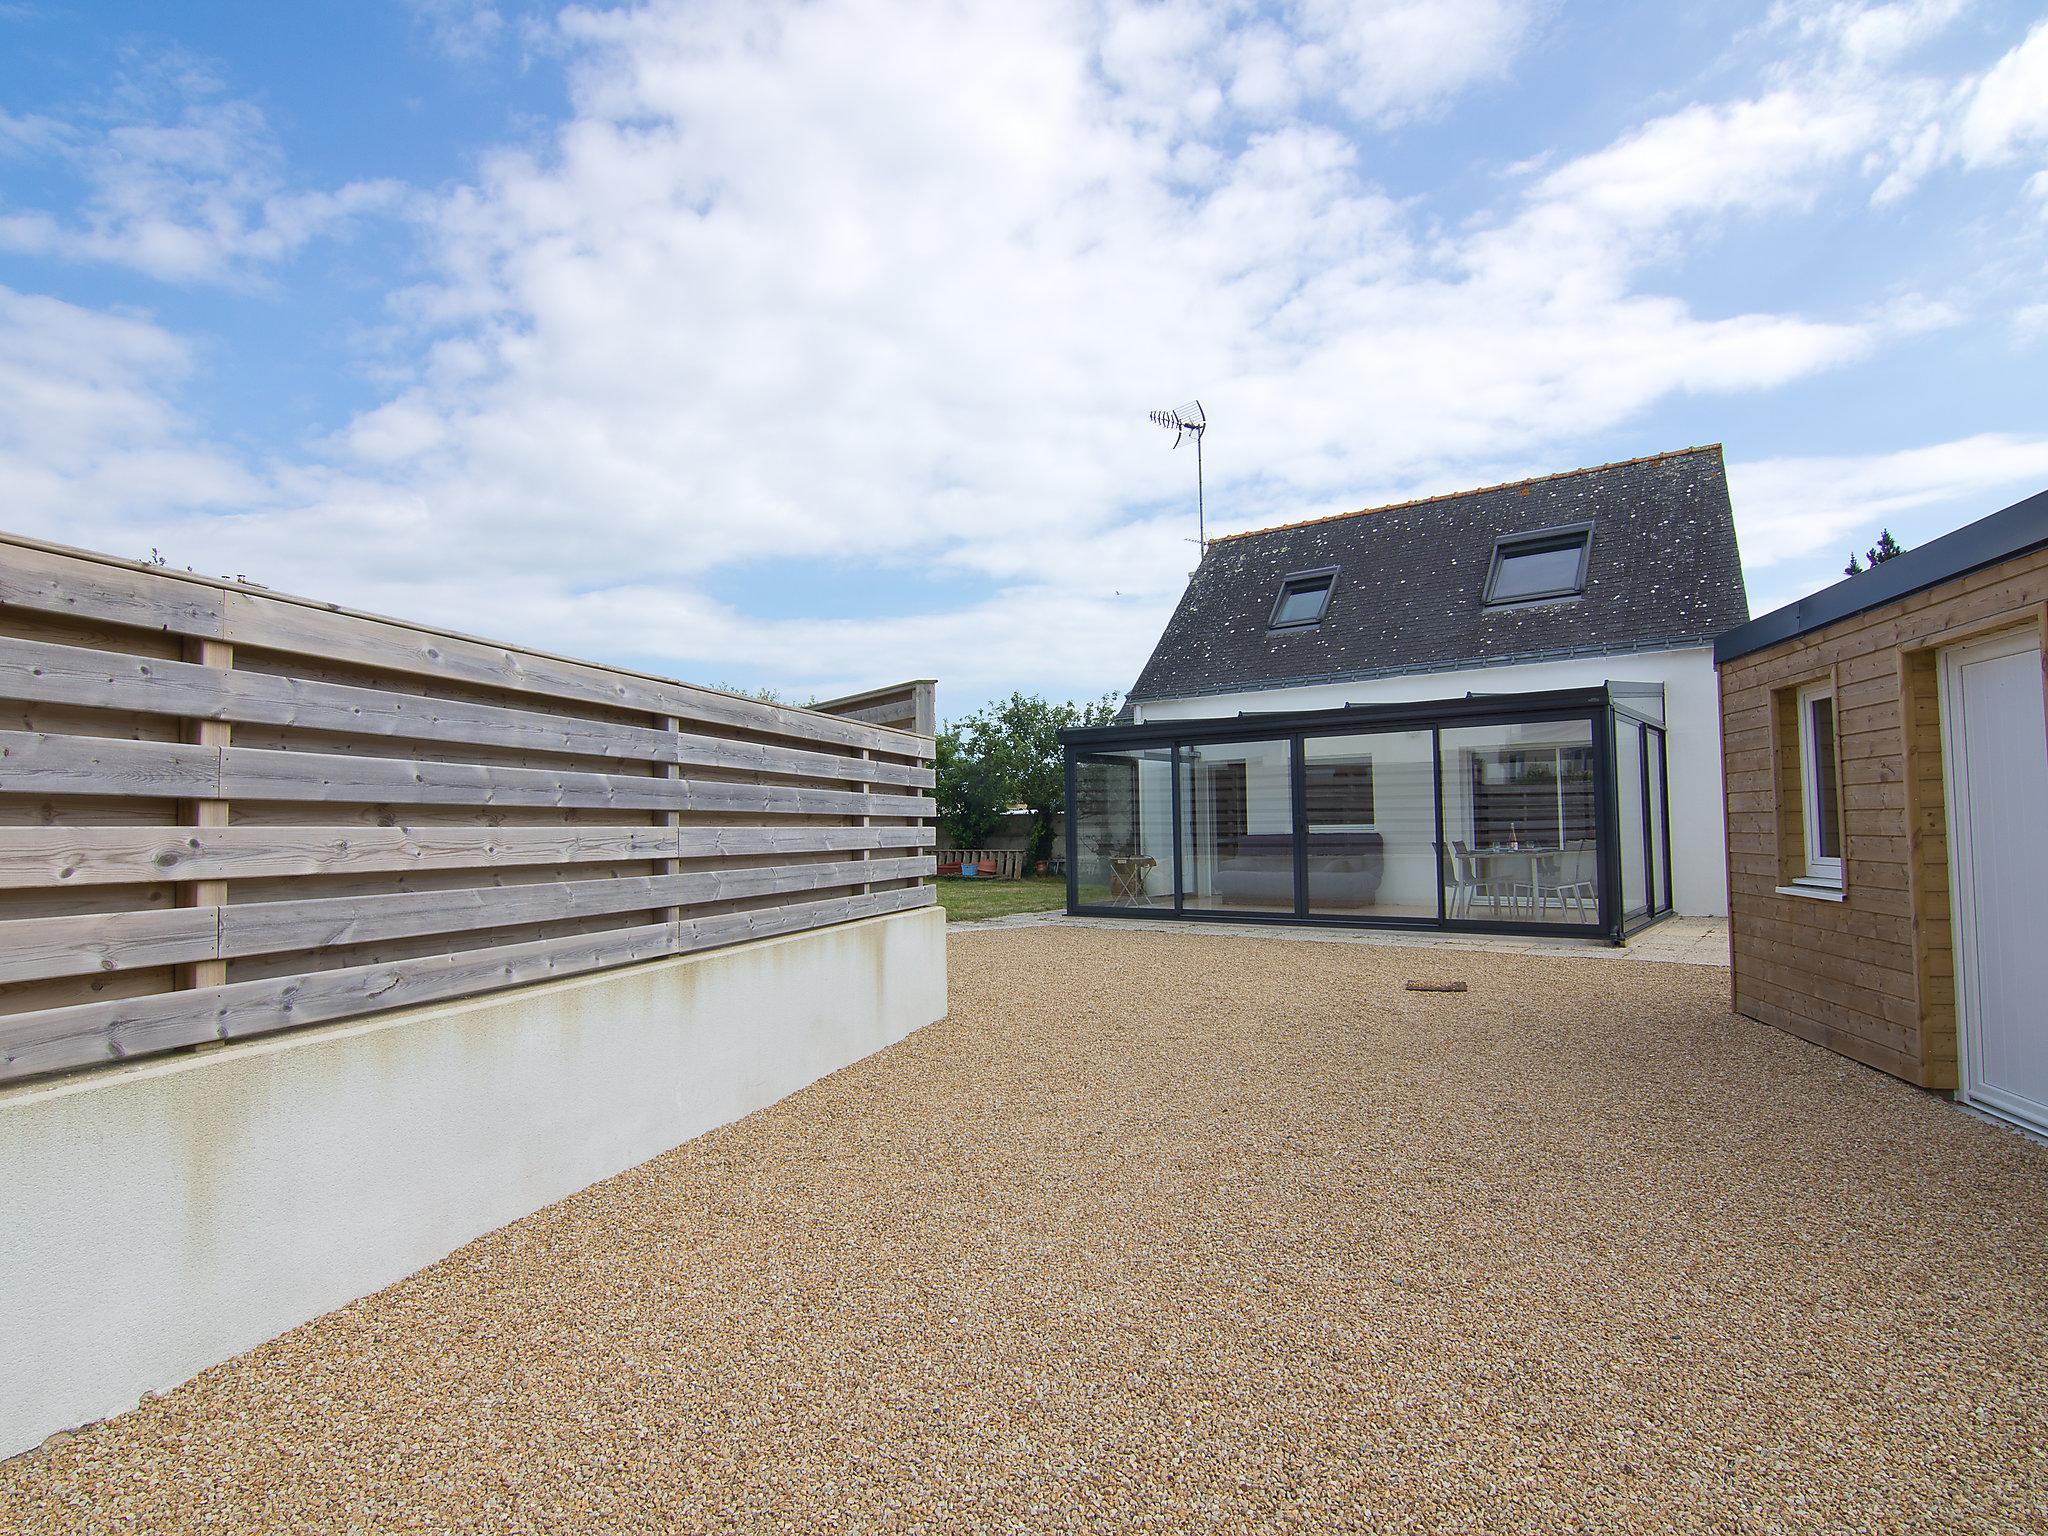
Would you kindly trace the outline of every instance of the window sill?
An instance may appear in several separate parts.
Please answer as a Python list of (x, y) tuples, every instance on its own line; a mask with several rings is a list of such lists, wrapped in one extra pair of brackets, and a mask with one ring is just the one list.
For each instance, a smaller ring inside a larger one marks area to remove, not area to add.
[(1810, 881), (1776, 887), (1776, 894), (1839, 903), (1845, 901), (1845, 889), (1841, 885)]

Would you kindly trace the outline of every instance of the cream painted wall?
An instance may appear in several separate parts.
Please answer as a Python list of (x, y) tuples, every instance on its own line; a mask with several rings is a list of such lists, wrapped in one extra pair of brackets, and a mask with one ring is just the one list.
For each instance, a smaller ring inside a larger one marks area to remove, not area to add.
[(0, 1092), (0, 1290), (8, 1311), (0, 1336), (0, 1457), (32, 1447), (53, 1431), (120, 1412), (306, 1320), (398, 1280), (489, 1231), (787, 1095), (943, 1016), (946, 1006), (944, 913), (931, 906), (797, 934)]
[(1598, 686), (1607, 682), (1663, 683), (1666, 697), (1674, 907), (1681, 915), (1726, 915), (1726, 833), (1722, 790), (1718, 687), (1710, 646), (1408, 675), (1363, 681), (1146, 701), (1133, 707), (1138, 722), (1225, 718), (1247, 711), (1303, 710), (1464, 697), (1469, 693), (1502, 694)]

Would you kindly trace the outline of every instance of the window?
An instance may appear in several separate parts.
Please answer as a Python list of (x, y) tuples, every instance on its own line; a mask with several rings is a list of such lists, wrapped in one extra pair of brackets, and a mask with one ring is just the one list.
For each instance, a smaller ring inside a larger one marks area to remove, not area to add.
[(1840, 887), (1843, 877), (1834, 690), (1831, 683), (1815, 683), (1798, 690), (1797, 699), (1806, 880)]
[(1303, 627), (1318, 624), (1327, 612), (1336, 573), (1335, 568), (1291, 574), (1283, 581), (1269, 623), (1270, 628)]
[(1311, 827), (1371, 829), (1375, 823), (1372, 761), (1369, 753), (1351, 757), (1310, 760), (1305, 763), (1305, 800)]
[(1488, 605), (1517, 603), (1575, 595), (1583, 591), (1586, 580), (1592, 530), (1584, 525), (1499, 537), (1495, 543), (1484, 599)]

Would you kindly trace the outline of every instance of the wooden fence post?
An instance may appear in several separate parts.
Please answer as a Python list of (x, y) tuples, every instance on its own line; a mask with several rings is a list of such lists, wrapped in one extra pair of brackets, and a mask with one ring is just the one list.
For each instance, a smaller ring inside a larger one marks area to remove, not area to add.
[[(196, 989), (225, 985), (228, 962), (220, 957), (189, 962), (176, 967), (175, 985), (181, 989)], [(223, 908), (228, 902), (228, 886), (226, 880), (204, 880), (179, 883), (177, 894), (178, 906), (193, 908)], [(224, 798), (183, 802), (180, 807), (181, 825), (219, 829), (230, 825), (230, 804)], [(233, 646), (227, 642), (189, 637), (184, 643), (185, 660), (204, 666), (227, 669), (233, 666)], [(230, 744), (232, 726), (226, 721), (206, 719), (185, 722), (186, 741), (201, 746), (224, 748)]]
[[(872, 850), (863, 847), (856, 856), (860, 862), (865, 863), (872, 858)], [(875, 754), (869, 749), (863, 747), (860, 751), (860, 758), (865, 762), (872, 762)], [(873, 782), (863, 781), (858, 787), (863, 794), (870, 794), (874, 792)], [(859, 825), (864, 828), (873, 826), (873, 816), (863, 814), (859, 819)], [(863, 895), (871, 894), (873, 888), (872, 881), (860, 884), (859, 893)]]
[[(676, 809), (658, 813), (657, 820), (659, 825), (671, 830), (680, 829), (681, 815)], [(659, 861), (659, 874), (675, 875), (681, 872), (681, 859), (672, 857)], [(680, 906), (671, 906), (660, 909), (660, 921), (672, 925), (679, 924), (681, 913)], [(672, 734), (679, 733), (681, 726), (680, 717), (663, 715), (660, 728)], [(681, 778), (681, 764), (672, 761), (662, 765), (664, 779), (675, 780)]]

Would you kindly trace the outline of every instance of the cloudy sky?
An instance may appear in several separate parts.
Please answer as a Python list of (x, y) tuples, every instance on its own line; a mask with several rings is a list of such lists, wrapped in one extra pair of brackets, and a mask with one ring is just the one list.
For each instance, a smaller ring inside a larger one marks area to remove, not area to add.
[(1821, 586), (1886, 523), (1911, 545), (2048, 485), (2048, 22), (2038, 2), (1792, 0), (1616, 6), (1557, 0), (1273, 0), (1264, 4), (718, 0), (569, 8), (501, 0), (270, 0), (173, 7), (147, 0), (0, 0), (0, 526), (703, 681), (826, 693), (935, 673), (949, 716), (1010, 687), (1082, 697), (1132, 680), (1194, 563), (1193, 464), (1145, 415), (1196, 396), (1206, 405), (1212, 533), (1710, 441), (1724, 441), (1755, 611)]

